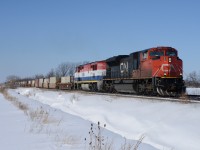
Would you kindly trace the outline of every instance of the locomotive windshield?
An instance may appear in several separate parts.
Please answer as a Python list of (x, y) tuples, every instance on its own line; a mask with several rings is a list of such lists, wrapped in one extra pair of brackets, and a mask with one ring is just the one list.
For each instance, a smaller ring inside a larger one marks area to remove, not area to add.
[(166, 53), (166, 56), (176, 56), (177, 55), (176, 51), (170, 50), (169, 49)]
[(164, 56), (164, 51), (151, 51), (150, 54), (150, 56)]

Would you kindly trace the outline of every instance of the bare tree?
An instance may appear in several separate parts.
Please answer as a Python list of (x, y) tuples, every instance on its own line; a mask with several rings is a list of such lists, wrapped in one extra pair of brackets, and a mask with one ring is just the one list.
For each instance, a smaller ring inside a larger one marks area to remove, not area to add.
[(56, 76), (56, 73), (53, 68), (47, 73), (46, 77), (48, 78)]
[(67, 63), (69, 62), (65, 63), (61, 63), (60, 66), (59, 64), (56, 70), (56, 72), (57, 76), (62, 77), (62, 76), (66, 76), (68, 73), (70, 69), (71, 65), (71, 63)]
[(16, 88), (17, 85), (16, 82), (20, 81), (20, 77), (19, 77), (15, 75), (9, 75), (8, 77), (7, 75), (6, 82), (6, 86), (10, 88)]
[(9, 75), (8, 77), (7, 75), (6, 81), (9, 82), (14, 82), (20, 80), (20, 77), (19, 77), (15, 75)]
[(62, 63), (57, 67), (56, 72), (56, 76), (60, 77), (65, 76), (73, 76), (75, 72), (77, 66), (88, 63), (88, 61), (84, 61), (82, 62), (74, 63), (68, 62)]
[(42, 74), (36, 74), (35, 77), (35, 79), (44, 78), (44, 75)]
[(199, 87), (200, 85), (200, 74), (196, 74), (198, 73), (195, 71), (194, 71), (190, 73), (189, 74), (186, 79), (185, 81), (187, 86), (194, 87)]

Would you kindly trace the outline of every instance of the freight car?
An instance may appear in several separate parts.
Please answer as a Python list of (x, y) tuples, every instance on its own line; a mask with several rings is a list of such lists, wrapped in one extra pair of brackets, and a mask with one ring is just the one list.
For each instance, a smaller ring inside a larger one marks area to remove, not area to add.
[(44, 78), (43, 83), (43, 88), (47, 88), (48, 90), (49, 86), (49, 83), (50, 79), (48, 78)]
[(68, 76), (64, 77), (61, 77), (61, 79), (59, 83), (58, 84), (58, 88), (62, 90), (70, 90), (74, 89), (74, 76)]
[(58, 83), (60, 83), (60, 78), (56, 77), (50, 77), (49, 82), (49, 88), (52, 89), (57, 89), (58, 87)]

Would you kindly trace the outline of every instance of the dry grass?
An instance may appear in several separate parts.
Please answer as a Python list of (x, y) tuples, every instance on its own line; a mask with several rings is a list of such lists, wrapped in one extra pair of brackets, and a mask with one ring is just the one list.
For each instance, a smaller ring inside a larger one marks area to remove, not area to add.
[(125, 141), (123, 145), (122, 145), (120, 150), (138, 150), (139, 147), (143, 140), (145, 136), (143, 135), (138, 139), (140, 140), (136, 140), (138, 141), (134, 144), (135, 143), (127, 143), (127, 142), (126, 138)]
[[(89, 144), (87, 145), (86, 143), (86, 149), (91, 150), (113, 150), (113, 141), (109, 142), (109, 139), (104, 137), (103, 134), (103, 128), (101, 128), (100, 123), (99, 121), (97, 127), (96, 125), (92, 123), (90, 128), (89, 135), (89, 139), (85, 138), (85, 142)], [(104, 124), (104, 129), (106, 126), (106, 124)]]
[(33, 123), (32, 124), (30, 127), (29, 131), (32, 132), (39, 133), (43, 131), (44, 132), (48, 134), (49, 135), (53, 132), (52, 130), (48, 128), (48, 125), (52, 124), (56, 124), (54, 125), (59, 126), (61, 121), (63, 120), (57, 120), (52, 117), (50, 117), (50, 113), (47, 111), (41, 106), (42, 107), (40, 107), (35, 110), (29, 110), (28, 112), (28, 116)]
[[(48, 135), (49, 136), (55, 136), (55, 141), (57, 145), (58, 149), (64, 145), (74, 145), (79, 144), (80, 139), (77, 138), (64, 133), (63, 132), (59, 127), (61, 123), (62, 119), (58, 120), (52, 117), (50, 117), (50, 113), (41, 106), (36, 109), (32, 109), (28, 107), (28, 105), (21, 102), (16, 98), (10, 95), (9, 94), (6, 88), (0, 88), (0, 93), (2, 93), (6, 100), (7, 100), (20, 110), (22, 110), (31, 121), (32, 122), (28, 128), (26, 125), (24, 130), (27, 131), (27, 130), (32, 133), (38, 133), (36, 134), (43, 133), (44, 133)], [(71, 102), (78, 101), (78, 97), (75, 95), (74, 94), (71, 98)], [(49, 125), (54, 123), (56, 128), (51, 128), (53, 127)], [(25, 96), (29, 97), (31, 95), (29, 94)]]
[(70, 98), (71, 103), (73, 103), (79, 101), (79, 96), (78, 96), (75, 94), (73, 94)]
[(0, 91), (4, 96), (6, 100), (10, 101), (11, 103), (19, 109), (23, 111), (30, 119), (32, 121), (37, 123), (39, 125), (33, 125), (36, 127), (41, 126), (43, 124), (47, 124), (52, 123), (57, 121), (55, 119), (51, 119), (50, 121), (49, 117), (50, 119), (49, 115), (49, 112), (45, 111), (43, 108), (43, 107), (38, 108), (35, 110), (30, 109), (27, 104), (25, 104), (21, 102), (14, 97), (10, 95), (9, 94), (6, 88), (1, 88)]
[(145, 137), (145, 135), (141, 135), (141, 136), (137, 142), (134, 146), (134, 149), (132, 150), (137, 150), (140, 145)]
[(16, 100), (17, 99), (9, 95), (6, 88), (0, 88), (0, 91), (7, 100), (12, 101)]
[(69, 145), (73, 145), (77, 144), (77, 141), (79, 141), (78, 138), (72, 137), (74, 136), (70, 136), (59, 134), (61, 135), (57, 134), (57, 137), (56, 135), (55, 140), (56, 142), (61, 144), (61, 145), (65, 144)]
[(15, 106), (19, 109), (22, 110), (27, 116), (27, 112), (29, 108), (28, 109), (28, 105), (24, 104), (21, 102), (17, 100), (18, 99), (12, 96), (8, 93), (6, 88), (1, 88), (0, 91), (3, 95), (5, 98), (6, 99), (9, 101)]
[(41, 108), (36, 108), (38, 109), (34, 110), (29, 111), (29, 116), (32, 122), (33, 121), (37, 121), (39, 123), (47, 124), (49, 121), (48, 122), (49, 118), (49, 113), (42, 108), (44, 107), (39, 107)]
[[(52, 130), (45, 125), (47, 125), (51, 123), (55, 123), (59, 124), (56, 126), (59, 126), (62, 120), (58, 121), (56, 119), (50, 118), (50, 116), (49, 112), (45, 110), (42, 106), (38, 108), (35, 110), (31, 110), (28, 106), (28, 105), (21, 102), (16, 99), (18, 98), (13, 97), (9, 94), (5, 88), (0, 88), (0, 93), (2, 93), (6, 99), (12, 103), (18, 108), (24, 112), (30, 119), (33, 123), (31, 125), (29, 129), (29, 132), (41, 133), (43, 131), (47, 134), (49, 135), (54, 134), (54, 130)], [(88, 148), (86, 149), (93, 150), (114, 150), (113, 147), (113, 141), (109, 141), (109, 139), (104, 137), (102, 134), (103, 130), (100, 126), (100, 122), (98, 122), (98, 124), (97, 128), (94, 128), (93, 124), (91, 124), (91, 128), (89, 132), (90, 138), (88, 142), (89, 142)], [(57, 131), (56, 134), (55, 138), (55, 142), (56, 142), (58, 147), (60, 147), (63, 145), (73, 145), (78, 144), (77, 141), (79, 141), (78, 138), (74, 138), (73, 136), (66, 135), (61, 131)], [(126, 138), (124, 143), (121, 147), (120, 150), (138, 150), (138, 148), (142, 142), (145, 136), (143, 134), (135, 144), (131, 143), (127, 143)], [(71, 96), (70, 100), (73, 104), (75, 101), (79, 101), (79, 97), (74, 94), (74, 95)], [(87, 141), (86, 137), (84, 141)], [(187, 103), (187, 99), (186, 97), (186, 101)], [(106, 127), (106, 125), (103, 126)]]
[(190, 100), (187, 94), (188, 93), (185, 93), (180, 96), (181, 102), (186, 104), (190, 103)]
[[(89, 133), (89, 139), (84, 138), (86, 139), (85, 140), (88, 145), (86, 144), (86, 149), (91, 150), (114, 150), (113, 145), (114, 143), (104, 136), (103, 135), (103, 128), (101, 127), (100, 126), (100, 122), (98, 122), (98, 126), (96, 128), (93, 123), (91, 125)], [(139, 147), (145, 137), (143, 134), (136, 143), (134, 142), (130, 143), (130, 141), (128, 144), (126, 137), (123, 146), (122, 144), (120, 150), (138, 150)], [(106, 127), (106, 124), (104, 124), (104, 128)]]

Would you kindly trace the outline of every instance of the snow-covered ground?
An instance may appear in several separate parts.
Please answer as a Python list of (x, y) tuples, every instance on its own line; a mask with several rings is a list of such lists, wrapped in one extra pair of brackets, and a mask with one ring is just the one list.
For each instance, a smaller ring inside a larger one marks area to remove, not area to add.
[[(86, 120), (81, 117), (67, 113), (61, 110), (57, 101), (61, 100), (62, 94), (66, 98), (70, 99), (63, 99), (66, 103), (62, 109), (68, 109), (70, 105), (73, 105), (79, 99), (74, 95), (67, 95), (62, 92), (50, 92), (44, 91), (37, 89), (32, 89), (22, 88), (15, 90), (9, 90), (9, 93), (13, 98), (6, 100), (1, 93), (0, 96), (0, 119), (1, 117), (0, 126), (0, 145), (1, 149), (8, 150), (36, 150), (69, 150), (73, 149), (78, 150), (86, 150), (90, 149), (89, 143), (91, 142), (89, 133), (91, 126), (92, 121)], [(125, 144), (125, 140), (123, 136), (108, 130), (106, 126), (100, 129), (104, 145), (110, 145), (114, 150), (121, 149), (121, 146)], [(157, 150), (156, 148), (148, 144), (143, 143), (139, 146), (139, 150)], [(54, 106), (47, 105), (39, 101), (40, 98), (48, 100), (54, 99), (55, 101)], [(126, 140), (126, 147), (129, 144), (134, 145), (138, 142), (134, 140)], [(93, 124), (93, 129), (94, 133), (98, 134), (98, 125)], [(38, 100), (33, 100), (38, 93), (40, 95)], [(104, 126), (105, 122), (99, 122)], [(93, 136), (93, 144), (95, 139)]]
[(190, 95), (200, 95), (200, 88), (186, 88), (186, 93)]
[[(153, 150), (157, 149), (164, 150), (199, 150), (200, 144), (199, 140), (200, 138), (200, 129), (199, 131), (200, 123), (200, 104), (190, 104), (174, 102), (143, 100), (135, 98), (123, 98), (114, 96), (96, 95), (91, 95), (84, 93), (61, 91), (51, 91), (32, 88), (21, 88), (13, 90), (9, 90), (9, 93), (21, 101), (27, 104), (32, 109), (37, 109), (41, 107), (48, 111), (50, 117), (52, 117), (52, 121), (43, 127), (48, 129), (42, 129), (38, 134), (38, 129), (34, 127), (34, 123), (21, 116), (21, 112), (17, 113), (18, 115), (13, 117), (10, 121), (16, 117), (15, 121), (22, 119), (18, 126), (21, 126), (20, 136), (17, 135), (18, 139), (25, 135), (29, 137), (35, 143), (39, 140), (41, 145), (37, 147), (47, 146), (42, 149), (54, 149), (58, 148), (79, 149), (86, 149), (87, 143), (82, 139), (86, 138), (89, 139), (88, 131), (89, 131), (91, 122), (97, 123), (99, 121), (102, 125), (106, 124), (106, 129), (104, 129), (102, 134), (113, 142), (116, 150), (124, 141), (124, 137), (131, 140), (137, 140), (143, 135), (145, 136), (143, 143), (140, 147), (140, 150)], [(5, 116), (0, 116), (4, 120), (8, 114), (17, 115), (12, 113), (13, 109), (10, 105), (5, 107), (4, 105), (9, 105), (7, 104), (0, 104), (0, 111), (2, 111)], [(5, 135), (11, 136), (11, 134), (6, 134), (10, 128), (13, 128), (13, 124), (7, 126), (8, 130), (2, 133)], [(6, 108), (1, 110), (1, 106)], [(39, 138), (35, 139), (36, 134)], [(1, 95), (0, 99), (4, 99)], [(43, 137), (47, 135), (47, 139)], [(2, 129), (0, 127), (0, 134)]]

